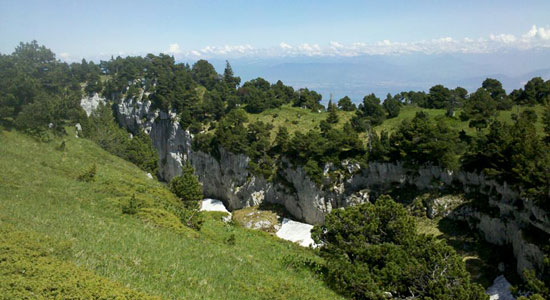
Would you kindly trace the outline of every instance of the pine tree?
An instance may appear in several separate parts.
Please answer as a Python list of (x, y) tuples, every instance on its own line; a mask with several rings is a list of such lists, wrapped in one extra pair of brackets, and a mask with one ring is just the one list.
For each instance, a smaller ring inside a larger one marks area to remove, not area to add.
[(326, 121), (331, 124), (333, 124), (338, 123), (338, 119), (337, 108), (335, 104), (333, 104), (331, 100), (329, 100), (328, 107), (329, 116), (328, 116)]
[(186, 164), (183, 168), (181, 176), (174, 177), (170, 182), (170, 190), (185, 203), (202, 200), (203, 196), (202, 186), (198, 179), (194, 174), (194, 170), (190, 163), (186, 163)]

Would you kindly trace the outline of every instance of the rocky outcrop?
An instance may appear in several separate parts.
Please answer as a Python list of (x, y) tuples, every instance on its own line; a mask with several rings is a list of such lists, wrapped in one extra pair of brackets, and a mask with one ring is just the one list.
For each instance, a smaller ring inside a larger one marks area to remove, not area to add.
[(105, 103), (106, 99), (98, 94), (99, 93), (95, 93), (91, 96), (88, 95), (81, 99), (80, 105), (84, 110), (86, 112), (87, 116), (90, 116), (93, 111), (98, 107), (100, 103)]
[[(325, 215), (335, 208), (344, 207), (365, 202), (374, 195), (395, 186), (412, 187), (419, 190), (437, 190), (452, 186), (466, 192), (475, 191), (489, 199), (491, 206), (497, 211), (495, 216), (477, 211), (469, 211), (461, 216), (460, 210), (454, 216), (458, 218), (464, 218), (481, 231), (489, 242), (500, 245), (511, 244), (518, 261), (518, 272), (525, 267), (541, 268), (542, 264), (542, 253), (538, 247), (526, 241), (521, 232), (530, 225), (550, 234), (550, 223), (547, 213), (525, 200), (521, 200), (518, 193), (506, 184), (502, 184), (488, 179), (481, 174), (462, 172), (453, 172), (434, 166), (425, 167), (418, 170), (412, 170), (399, 163), (371, 163), (365, 168), (361, 168), (359, 164), (347, 161), (339, 169), (329, 164), (325, 168), (325, 174), (337, 169), (341, 172), (336, 182), (327, 181), (323, 187), (314, 183), (300, 166), (295, 166), (283, 158), (277, 179), (271, 181), (250, 172), (248, 168), (250, 158), (244, 155), (231, 153), (219, 148), (219, 157), (192, 149), (192, 134), (180, 127), (176, 114), (156, 111), (151, 109), (151, 103), (143, 100), (143, 94), (135, 99), (120, 100), (117, 106), (117, 119), (120, 124), (135, 133), (140, 129), (149, 134), (159, 154), (159, 178), (167, 181), (181, 173), (183, 163), (190, 162), (203, 185), (205, 196), (222, 200), (230, 210), (234, 210), (267, 202), (283, 205), (296, 219), (312, 224), (323, 223)], [(439, 208), (443, 207), (447, 215), (447, 202), (436, 203)], [(523, 209), (518, 209), (518, 201), (522, 203)]]

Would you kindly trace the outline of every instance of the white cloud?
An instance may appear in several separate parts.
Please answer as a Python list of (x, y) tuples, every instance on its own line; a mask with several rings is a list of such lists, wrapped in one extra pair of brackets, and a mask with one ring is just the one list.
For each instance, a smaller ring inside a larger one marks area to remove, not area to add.
[(279, 48), (286, 49), (290, 49), (294, 48), (290, 45), (284, 42), (281, 42), (279, 46), (281, 47)]
[(343, 48), (344, 46), (340, 43), (335, 41), (331, 41), (330, 44), (331, 47), (336, 48)]
[(65, 52), (61, 52), (63, 53), (59, 53), (59, 57), (64, 60), (68, 60), (70, 57), (69, 53)]
[(178, 43), (172, 43), (174, 44), (170, 44), (168, 48), (165, 52), (167, 54), (171, 54), (173, 55), (180, 54), (182, 51)]
[(292, 56), (347, 56), (370, 55), (391, 55), (417, 52), (429, 54), (440, 53), (491, 53), (504, 48), (511, 49), (529, 49), (537, 47), (550, 47), (550, 27), (538, 27), (534, 24), (525, 34), (517, 36), (505, 33), (498, 33), (483, 37), (472, 38), (468, 37), (457, 39), (449, 36), (428, 40), (405, 42), (393, 41), (386, 39), (372, 43), (358, 42), (346, 44), (331, 40), (328, 44), (323, 45), (308, 43), (304, 43), (294, 46), (282, 41), (278, 46), (263, 48), (255, 48), (248, 44), (242, 45), (208, 46), (201, 49), (196, 49), (183, 53), (177, 44), (170, 45), (170, 52), (182, 53), (182, 55), (197, 57), (221, 57), (225, 58), (250, 56), (261, 57)]
[(516, 41), (516, 37), (514, 35), (510, 34), (500, 34), (496, 35), (492, 34), (488, 38), (492, 41), (501, 42), (507, 44), (512, 43)]

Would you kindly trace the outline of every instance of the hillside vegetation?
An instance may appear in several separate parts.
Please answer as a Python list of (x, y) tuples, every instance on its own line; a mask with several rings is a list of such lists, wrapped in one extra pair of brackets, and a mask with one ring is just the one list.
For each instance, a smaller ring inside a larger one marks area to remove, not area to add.
[[(297, 131), (305, 132), (319, 128), (321, 121), (326, 120), (329, 114), (327, 111), (314, 112), (309, 109), (294, 107), (290, 105), (284, 105), (280, 107), (268, 109), (258, 114), (248, 114), (250, 123), (260, 121), (272, 125), (276, 128), (280, 127), (286, 127), (291, 135)], [(442, 109), (424, 108), (412, 105), (402, 106), (398, 117), (387, 119), (381, 124), (374, 127), (374, 129), (379, 135), (381, 131), (393, 132), (404, 120), (412, 120), (418, 112), (424, 112), (431, 117), (438, 117), (443, 118), (450, 127), (457, 130), (464, 130), (468, 135), (476, 135), (476, 129), (468, 126), (468, 121), (462, 121), (457, 117), (452, 118), (445, 116), (446, 109)], [(500, 111), (495, 119), (499, 121), (511, 124), (513, 121), (512, 114), (518, 114), (527, 109), (533, 109), (539, 117), (536, 123), (536, 128), (539, 133), (543, 133), (543, 124), (542, 119), (544, 106), (538, 105), (531, 107), (515, 105), (511, 110)], [(339, 110), (337, 113), (339, 117), (337, 127), (342, 128), (344, 124), (350, 121), (355, 114), (355, 111), (347, 111)], [(461, 114), (461, 109), (455, 110), (456, 116)], [(275, 133), (271, 136), (274, 140)]]
[[(335, 299), (340, 298), (324, 285), (323, 281), (308, 271), (293, 267), (293, 259), (318, 260), (312, 251), (278, 239), (268, 234), (226, 224), (209, 216), (199, 232), (181, 225), (174, 213), (180, 202), (161, 183), (147, 178), (144, 171), (129, 163), (108, 153), (89, 140), (73, 138), (73, 133), (64, 137), (65, 147), (61, 150), (61, 137), (45, 143), (14, 131), (0, 131), (0, 138), (0, 244), (0, 299), (55, 297), (70, 298), (140, 299), (146, 299), (148, 295), (169, 299)], [(136, 215), (123, 214), (122, 209), (135, 194), (142, 207)], [(95, 163), (97, 170), (94, 181), (87, 182), (76, 180)], [(226, 241), (234, 235), (234, 245)]]

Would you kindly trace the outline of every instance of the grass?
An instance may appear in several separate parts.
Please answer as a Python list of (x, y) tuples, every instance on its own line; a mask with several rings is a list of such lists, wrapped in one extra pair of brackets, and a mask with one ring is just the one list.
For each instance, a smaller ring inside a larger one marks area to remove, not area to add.
[[(270, 124), (274, 126), (274, 131), (275, 133), (278, 127), (286, 127), (291, 135), (296, 131), (300, 131), (304, 133), (319, 126), (320, 122), (328, 117), (328, 112), (314, 112), (309, 109), (294, 107), (288, 104), (278, 108), (268, 109), (258, 114), (248, 114), (249, 122), (261, 121)], [(338, 111), (339, 121), (337, 125), (340, 128), (353, 117), (354, 112)], [(275, 139), (275, 134), (272, 134), (272, 139)]]
[[(199, 233), (178, 225), (173, 212), (178, 202), (161, 183), (148, 179), (145, 173), (133, 165), (104, 151), (89, 140), (75, 138), (72, 133), (65, 137), (66, 151), (58, 151), (59, 138), (45, 144), (15, 131), (0, 131), (0, 228), (10, 228), (10, 232), (25, 233), (21, 239), (7, 239), (15, 247), (22, 247), (32, 239), (26, 235), (51, 239), (70, 244), (69, 250), (60, 254), (54, 251), (47, 255), (58, 264), (71, 266), (123, 289), (167, 299), (337, 299), (341, 298), (326, 286), (320, 278), (308, 271), (288, 267), (283, 258), (296, 256), (319, 259), (312, 250), (304, 249), (265, 233), (226, 224), (214, 218), (208, 218)], [(122, 214), (122, 207), (134, 194), (143, 208), (135, 215)], [(77, 178), (93, 164), (97, 165), (97, 172), (92, 182), (78, 182)], [(64, 282), (49, 282), (50, 288), (59, 288)], [(0, 260), (1, 271), (13, 266)], [(230, 236), (234, 236), (234, 245), (226, 243)], [(40, 281), (51, 275), (42, 271)], [(5, 247), (0, 247), (0, 255), (8, 253)], [(6, 283), (3, 276), (0, 282)], [(50, 268), (50, 272), (58, 272)]]
[[(439, 117), (444, 118), (449, 126), (459, 131), (464, 130), (467, 134), (472, 135), (476, 133), (474, 128), (470, 128), (468, 125), (468, 121), (461, 121), (459, 117), (462, 109), (455, 110), (455, 118), (445, 117), (446, 109), (426, 109), (414, 106), (403, 106), (400, 111), (400, 114), (395, 118), (385, 120), (383, 124), (375, 127), (375, 130), (379, 133), (383, 130), (390, 132), (396, 129), (403, 120), (409, 120), (413, 119), (417, 112), (423, 111), (431, 117)], [(527, 109), (532, 109), (537, 113), (538, 117), (536, 127), (538, 132), (543, 132), (542, 115), (545, 106), (537, 105), (532, 107), (524, 106), (515, 106), (510, 110), (498, 112), (496, 119), (502, 122), (513, 123), (512, 114), (517, 114)]]
[[(249, 114), (249, 122), (260, 121), (274, 125), (274, 133), (280, 127), (286, 127), (291, 134), (297, 131), (307, 132), (312, 129), (318, 128), (320, 122), (328, 117), (328, 112), (314, 112), (308, 109), (296, 107), (287, 104), (279, 108), (269, 109), (257, 114)], [(445, 117), (446, 109), (427, 109), (414, 106), (402, 106), (399, 115), (395, 118), (387, 119), (380, 125), (373, 128), (379, 133), (383, 130), (390, 132), (395, 130), (403, 120), (409, 120), (413, 119), (417, 112), (423, 111), (432, 117), (439, 117), (444, 118), (448, 125), (459, 131), (464, 130), (468, 135), (476, 135), (475, 129), (468, 126), (468, 121), (463, 122), (459, 118), (462, 109), (456, 109), (454, 118)], [(514, 106), (511, 110), (505, 111), (499, 111), (496, 119), (503, 122), (513, 123), (512, 114), (516, 114), (527, 109), (532, 109), (538, 114), (538, 120), (536, 126), (539, 132), (543, 132), (542, 115), (545, 106), (537, 105), (532, 107), (524, 106)], [(355, 112), (338, 111), (339, 121), (337, 125), (340, 128), (354, 116)], [(272, 140), (276, 134), (272, 134)], [(364, 138), (364, 134), (360, 135)]]

